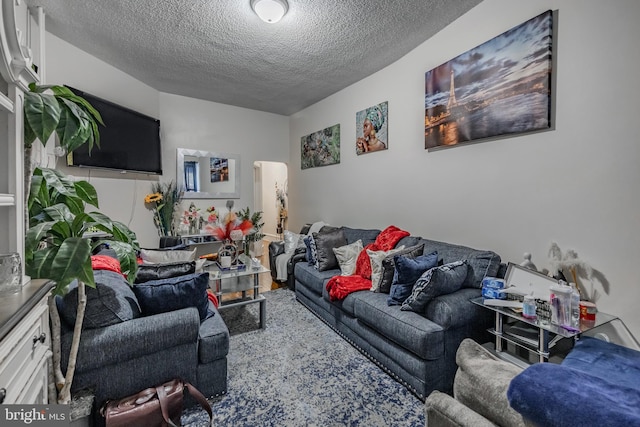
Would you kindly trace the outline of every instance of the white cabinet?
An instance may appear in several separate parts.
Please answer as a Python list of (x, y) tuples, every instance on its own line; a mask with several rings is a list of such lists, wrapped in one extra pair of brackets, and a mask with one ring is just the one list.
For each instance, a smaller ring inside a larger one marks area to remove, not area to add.
[[(41, 8), (29, 8), (24, 0), (2, 0), (0, 10), (0, 253), (18, 252), (24, 260), (25, 213), (24, 190), (23, 102), (24, 94), (31, 82), (40, 83), (44, 78), (44, 15)], [(47, 296), (51, 287), (48, 281), (42, 280), (31, 281), (25, 276), (21, 292), (0, 296), (0, 395), (4, 403), (47, 403), (47, 366), (49, 355), (49, 329), (47, 303)]]
[(49, 292), (53, 284), (45, 280), (33, 280), (23, 287), (21, 292), (9, 295), (4, 295), (0, 301), (0, 396), (4, 395), (3, 404), (48, 404), (48, 362), (51, 355), (50, 346), (50, 333), (47, 300)]

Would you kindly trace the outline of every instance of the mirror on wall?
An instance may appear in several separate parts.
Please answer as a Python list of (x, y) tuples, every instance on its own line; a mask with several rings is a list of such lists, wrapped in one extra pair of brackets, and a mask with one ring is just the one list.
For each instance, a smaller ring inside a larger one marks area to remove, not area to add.
[(177, 148), (177, 187), (184, 190), (183, 199), (229, 198), (240, 198), (240, 155), (236, 154), (209, 152), (200, 150)]

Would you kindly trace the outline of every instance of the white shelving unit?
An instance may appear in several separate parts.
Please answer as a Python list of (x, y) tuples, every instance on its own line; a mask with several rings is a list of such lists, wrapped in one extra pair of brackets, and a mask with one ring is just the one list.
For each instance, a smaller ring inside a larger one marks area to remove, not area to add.
[[(24, 94), (30, 83), (43, 81), (44, 71), (44, 16), (42, 8), (29, 8), (23, 0), (2, 0), (0, 10), (0, 253), (18, 252), (24, 260), (25, 218), (24, 185), (23, 111)], [(5, 403), (46, 404), (48, 383), (47, 365), (50, 355), (47, 297), (52, 284), (45, 280), (30, 280), (24, 274), (23, 261), (23, 285), (20, 292), (8, 295), (0, 295), (0, 398)]]

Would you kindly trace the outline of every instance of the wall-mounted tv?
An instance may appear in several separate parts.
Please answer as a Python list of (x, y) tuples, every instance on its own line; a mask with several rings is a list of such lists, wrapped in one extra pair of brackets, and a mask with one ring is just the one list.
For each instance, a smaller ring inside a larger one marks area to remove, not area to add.
[(161, 146), (160, 135), (160, 121), (140, 113), (76, 89), (69, 87), (73, 92), (87, 100), (102, 116), (105, 126), (99, 125), (100, 139), (100, 147), (94, 146), (90, 154), (88, 144), (83, 145), (68, 155), (67, 162), (69, 166), (73, 166), (112, 169), (122, 171), (131, 171), (152, 174), (162, 174)]

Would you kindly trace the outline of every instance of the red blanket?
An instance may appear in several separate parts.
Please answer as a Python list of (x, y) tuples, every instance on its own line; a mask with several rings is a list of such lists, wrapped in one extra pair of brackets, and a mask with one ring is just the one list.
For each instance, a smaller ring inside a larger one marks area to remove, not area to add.
[(344, 299), (350, 293), (362, 290), (367, 290), (371, 289), (371, 266), (369, 257), (366, 250), (381, 251), (379, 250), (387, 251), (394, 248), (397, 243), (404, 237), (409, 236), (409, 232), (402, 230), (395, 226), (389, 226), (379, 234), (375, 241), (364, 248), (359, 255), (357, 261), (355, 274), (350, 276), (333, 276), (327, 283), (326, 288), (332, 301)]

